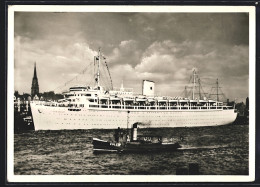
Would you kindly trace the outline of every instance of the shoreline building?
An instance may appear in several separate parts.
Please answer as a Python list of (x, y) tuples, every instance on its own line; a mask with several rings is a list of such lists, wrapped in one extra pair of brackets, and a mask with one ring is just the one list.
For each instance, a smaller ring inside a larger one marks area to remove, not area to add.
[(37, 75), (36, 68), (36, 63), (35, 61), (34, 68), (34, 73), (32, 81), (31, 91), (31, 95), (32, 99), (36, 99), (39, 98), (39, 87)]

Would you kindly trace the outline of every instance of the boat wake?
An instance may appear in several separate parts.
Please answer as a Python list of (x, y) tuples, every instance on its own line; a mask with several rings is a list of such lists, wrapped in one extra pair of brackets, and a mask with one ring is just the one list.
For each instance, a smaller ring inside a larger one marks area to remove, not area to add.
[(180, 148), (177, 149), (180, 150), (196, 150), (211, 149), (215, 149), (226, 148), (230, 148), (231, 146), (226, 145), (222, 146), (224, 145), (220, 146), (201, 146), (195, 147), (183, 146)]

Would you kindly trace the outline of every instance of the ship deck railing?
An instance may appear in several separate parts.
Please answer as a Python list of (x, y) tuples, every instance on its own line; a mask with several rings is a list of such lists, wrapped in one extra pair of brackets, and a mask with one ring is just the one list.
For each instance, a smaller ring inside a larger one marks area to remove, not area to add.
[(158, 106), (160, 105), (152, 106), (147, 106), (143, 105), (139, 106), (131, 105), (120, 105), (112, 104), (108, 105), (102, 104), (91, 104), (90, 103), (89, 108), (93, 108), (114, 109), (123, 109), (144, 110), (215, 110), (224, 110), (233, 109), (233, 107), (231, 106), (177, 106)]
[[(89, 108), (93, 108), (110, 109), (114, 109), (133, 110), (226, 110), (233, 109), (233, 107), (231, 106), (218, 106), (214, 105), (202, 106), (194, 106), (186, 105), (188, 106), (176, 105), (128, 105), (112, 104), (106, 105), (108, 104), (100, 104), (92, 103), (94, 104), (89, 104)], [(36, 104), (38, 105), (42, 105), (52, 107), (65, 107), (78, 108), (82, 108), (82, 106), (72, 106), (58, 103), (44, 102), (40, 102)]]

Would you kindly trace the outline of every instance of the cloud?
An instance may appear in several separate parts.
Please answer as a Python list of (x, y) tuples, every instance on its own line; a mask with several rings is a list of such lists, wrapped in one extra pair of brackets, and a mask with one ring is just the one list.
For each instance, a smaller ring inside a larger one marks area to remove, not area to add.
[[(192, 69), (193, 65), (192, 63), (187, 63), (187, 59), (182, 59), (178, 58), (178, 54), (179, 54), (181, 50), (184, 50), (183, 44), (178, 44), (172, 42), (172, 41), (166, 40), (168, 41), (156, 42), (155, 42), (149, 46), (142, 56), (141, 63), (136, 66), (135, 69), (136, 71), (141, 73), (143, 72), (150, 73), (151, 76), (150, 79), (153, 78), (151, 73), (160, 73), (161, 78), (160, 79), (160, 80), (168, 82), (176, 81), (181, 80), (185, 80), (185, 79)], [(188, 46), (187, 44), (186, 47)]]
[[(97, 54), (97, 52), (90, 49), (88, 43), (77, 43), (79, 42), (63, 45), (59, 45), (53, 46), (49, 48), (45, 44), (51, 42), (47, 40), (31, 40), (25, 37), (19, 36), (15, 36), (15, 89), (30, 92), (30, 86), (33, 73), (34, 61), (37, 65), (37, 73), (41, 92), (54, 89), (58, 86), (66, 82), (74, 77), (81, 72), (89, 63), (93, 61), (93, 56)], [(40, 45), (43, 48), (39, 48)]]
[[(206, 86), (211, 86), (218, 78), (227, 96), (234, 98), (235, 96), (244, 97), (248, 95), (248, 78), (249, 74), (248, 59), (248, 15), (243, 13), (222, 13), (218, 14), (214, 13), (100, 13), (47, 13), (17, 12), (15, 16), (15, 89), (21, 92), (30, 92), (34, 62), (37, 62), (37, 70), (41, 93), (42, 92), (51, 90), (69, 81), (85, 68), (89, 68), (80, 81), (85, 84), (93, 82), (93, 67), (88, 65), (93, 63), (93, 56), (97, 54), (99, 46), (106, 57), (111, 72), (115, 87), (119, 87), (123, 79), (125, 87), (133, 87), (137, 92), (141, 92), (141, 84), (143, 79), (148, 79), (156, 82), (156, 90), (164, 94), (178, 95), (189, 81), (194, 67), (199, 74), (203, 83), (212, 82)], [(109, 75), (105, 75), (102, 79), (107, 80)]]
[(155, 53), (150, 56), (146, 57), (143, 58), (140, 64), (139, 64), (135, 67), (136, 71), (141, 72), (160, 73), (168, 73), (172, 71), (172, 69), (175, 65), (175, 60), (174, 56), (170, 55)]
[(125, 41), (121, 41), (121, 43), (116, 47), (108, 57), (109, 59), (109, 61), (112, 66), (120, 64), (128, 64), (132, 66), (134, 66), (140, 62), (141, 51), (139, 49), (139, 44), (137, 41), (133, 40), (123, 40)]
[[(228, 47), (224, 45), (216, 45), (212, 47), (213, 45), (207, 42), (190, 42), (186, 41), (182, 43), (176, 43), (169, 41), (163, 41), (161, 42), (156, 42), (150, 45), (144, 53), (143, 52), (141, 63), (135, 66), (135, 70), (141, 75), (146, 75), (145, 77), (151, 80), (155, 80), (161, 84), (167, 83), (170, 85), (174, 85), (177, 81), (181, 82), (183, 88), (188, 85), (189, 79), (192, 74), (192, 70), (195, 69), (204, 82), (204, 76), (211, 79), (205, 79), (205, 81), (209, 81), (206, 86), (214, 84), (218, 77), (222, 85), (226, 88), (230, 85), (234, 85), (233, 89), (239, 89), (240, 82), (233, 77), (243, 77), (243, 83), (247, 88), (248, 82), (248, 46), (241, 45), (239, 46)], [(232, 96), (232, 92), (227, 89), (225, 89), (227, 96)], [(169, 93), (169, 92), (166, 88), (166, 92)], [(246, 91), (244, 95), (248, 94)]]

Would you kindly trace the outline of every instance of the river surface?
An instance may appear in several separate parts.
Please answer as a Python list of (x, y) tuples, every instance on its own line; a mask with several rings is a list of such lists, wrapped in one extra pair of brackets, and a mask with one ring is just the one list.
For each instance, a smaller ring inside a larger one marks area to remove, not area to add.
[(200, 175), (248, 175), (249, 171), (249, 164), (248, 160), (249, 146), (248, 139), (249, 125), (227, 125), (225, 126), (185, 128), (140, 129), (138, 129), (138, 134), (143, 135), (148, 135), (163, 136), (163, 141), (168, 141), (172, 138), (178, 140), (182, 137), (181, 145), (182, 149), (175, 152), (149, 153), (143, 154), (138, 153), (132, 154), (93, 154), (92, 147), (92, 137), (100, 138), (106, 140), (113, 140), (114, 130), (72, 130), (50, 131), (27, 131), (15, 133), (14, 138), (14, 174), (17, 175), (111, 175), (175, 175), (177, 170), (184, 169), (194, 163), (198, 165)]

